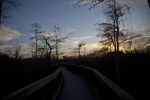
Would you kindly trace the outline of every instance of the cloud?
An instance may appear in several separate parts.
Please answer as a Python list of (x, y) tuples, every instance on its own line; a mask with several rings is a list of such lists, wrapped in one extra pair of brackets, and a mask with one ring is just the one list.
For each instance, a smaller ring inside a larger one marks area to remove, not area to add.
[(98, 47), (98, 43), (93, 43), (86, 46), (89, 48), (97, 48)]
[(67, 28), (67, 32), (69, 33), (73, 33), (77, 31), (76, 30), (72, 28)]
[(54, 33), (42, 33), (39, 35), (47, 37), (51, 37), (54, 36)]
[(17, 38), (22, 34), (20, 33), (16, 30), (12, 29), (2, 25), (0, 28), (0, 41), (8, 41), (14, 39), (12, 38)]
[(94, 37), (92, 36), (87, 36), (83, 37), (80, 37), (70, 38), (66, 40), (63, 44), (68, 45), (76, 46), (76, 45), (84, 40)]
[(83, 37), (77, 37), (70, 39), (76, 41), (80, 41), (88, 39), (94, 37), (92, 36), (87, 36)]
[(86, 50), (86, 53), (90, 53), (92, 51), (99, 50), (101, 47), (97, 44), (99, 43), (92, 43), (90, 44), (89, 44), (85, 46)]
[(74, 45), (78, 45), (79, 43), (79, 41), (73, 41), (72, 44)]
[(138, 5), (136, 4), (141, 5), (149, 3), (148, 2), (148, 0), (126, 0), (129, 2), (133, 4), (135, 4)]
[[(71, 38), (65, 41), (66, 42), (62, 44), (63, 46), (63, 48), (61, 48), (61, 51), (65, 52), (64, 53), (62, 56), (66, 55), (71, 56), (78, 55), (78, 44), (81, 42), (89, 41), (87, 40), (93, 38), (93, 36), (86, 36), (84, 37), (77, 37)], [(86, 54), (90, 52), (92, 50), (97, 50), (101, 47), (98, 46), (98, 43), (91, 43), (87, 42), (82, 48), (81, 50), (81, 54), (85, 53), (84, 52), (84, 48), (85, 48)]]
[(51, 19), (47, 21), (50, 23), (54, 23), (58, 20), (55, 19)]
[(141, 35), (145, 34), (150, 33), (150, 25), (149, 27), (150, 23), (150, 22), (147, 21), (147, 23), (145, 23), (138, 25), (134, 25), (133, 28), (133, 33), (140, 34)]
[(26, 36), (26, 34), (21, 34), (22, 36)]
[(16, 46), (19, 46), (23, 49), (31, 49), (31, 45), (30, 45), (27, 43), (23, 43), (19, 44), (6, 44), (0, 45), (0, 50), (5, 52), (6, 50), (11, 49), (11, 50), (15, 49)]
[[(22, 43), (20, 44), (8, 44), (0, 45), (0, 52), (2, 52), (2, 53), (6, 54), (12, 53), (8, 56), (13, 56), (14, 52), (16, 47), (19, 46), (21, 47), (20, 53), (20, 57), (21, 56), (24, 58), (31, 57), (31, 52), (32, 48), (30, 44), (26, 43)], [(9, 52), (10, 53), (8, 53), (8, 52)]]
[(3, 53), (7, 52), (7, 50), (9, 50), (13, 48), (13, 45), (9, 45), (5, 44), (7, 45), (0, 45), (0, 52), (4, 52)]
[(66, 56), (72, 56), (76, 54), (73, 53), (73, 49), (71, 48), (63, 48), (62, 51), (65, 51), (63, 55), (61, 55), (61, 57), (64, 56), (68, 55)]
[(72, 38), (70, 42), (71, 42), (72, 45), (75, 46), (77, 45), (82, 41), (93, 37), (91, 36), (88, 36), (84, 37), (80, 37)]
[[(81, 55), (85, 54), (84, 53), (84, 49), (87, 55), (89, 53), (92, 51), (99, 50), (100, 48), (98, 45), (98, 43), (90, 43), (92, 44), (88, 44), (81, 48)], [(67, 56), (71, 56), (78, 55), (78, 47), (72, 47), (70, 48), (64, 48), (60, 49), (65, 52), (64, 53), (62, 56), (67, 55)], [(79, 42), (77, 41), (73, 42), (77, 44)]]

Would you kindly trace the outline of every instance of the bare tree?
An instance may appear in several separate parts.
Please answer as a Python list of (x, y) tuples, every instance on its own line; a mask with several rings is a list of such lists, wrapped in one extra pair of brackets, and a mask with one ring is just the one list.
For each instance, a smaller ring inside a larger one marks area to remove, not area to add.
[(52, 50), (54, 47), (53, 41), (53, 37), (54, 35), (50, 33), (49, 36), (44, 35), (46, 34), (41, 34), (40, 36), (40, 40), (43, 41), (41, 42), (45, 44), (43, 45), (47, 46), (45, 47), (43, 48), (46, 49), (47, 49), (47, 48), (46, 48), (48, 46), (48, 48), (48, 50), (46, 50), (46, 55), (48, 59), (48, 65), (52, 64), (51, 63), (51, 60), (52, 56), (51, 58)]
[(59, 27), (55, 26), (54, 31), (54, 35), (55, 39), (53, 39), (53, 41), (55, 44), (55, 48), (56, 52), (55, 50), (56, 55), (56, 59), (58, 62), (59, 56), (59, 44), (63, 43), (71, 33), (70, 33), (63, 37), (59, 37), (61, 32)]
[(41, 27), (39, 23), (35, 23), (33, 24), (32, 25), (33, 29), (32, 32), (34, 32), (35, 36), (34, 36), (29, 39), (35, 39), (35, 57), (37, 57), (38, 47), (38, 37), (39, 33), (43, 33), (39, 30)]
[(12, 55), (16, 58), (14, 59), (19, 59), (20, 58), (21, 46), (18, 44), (17, 43), (14, 47), (15, 49), (14, 50), (14, 54)]
[(0, 26), (2, 22), (3, 24), (2, 20), (8, 20), (6, 19), (11, 17), (7, 14), (7, 12), (6, 11), (11, 9), (16, 8), (20, 5), (19, 0), (0, 0)]
[(110, 51), (111, 51), (111, 47), (112, 43), (114, 47), (114, 52), (116, 50), (115, 37), (114, 38), (115, 34), (114, 31), (114, 27), (109, 25), (104, 25), (104, 27), (102, 23), (101, 25), (99, 23), (99, 25), (103, 27), (98, 28), (99, 34), (98, 32), (97, 37), (102, 37), (100, 38), (105, 39), (98, 42), (101, 43), (104, 45), (108, 45), (110, 47)]
[(119, 60), (118, 62), (119, 58), (118, 59), (119, 51), (119, 36), (124, 34), (122, 32), (120, 29), (121, 25), (120, 27), (120, 23), (124, 21), (125, 19), (122, 18), (126, 13), (129, 9), (129, 6), (123, 2), (121, 2), (114, 0), (110, 0), (105, 3), (105, 7), (104, 11), (103, 11), (105, 15), (106, 15), (110, 23), (103, 23), (101, 24), (108, 26), (106, 27), (111, 26), (115, 29), (113, 29), (114, 37), (114, 41), (113, 39), (114, 43), (113, 41), (115, 47), (116, 55), (116, 70), (118, 82), (118, 84), (120, 79), (119, 76), (120, 78), (119, 67)]
[(109, 39), (113, 40), (113, 43), (118, 53), (119, 51), (119, 36), (121, 32), (120, 31), (120, 23), (126, 19), (125, 17), (125, 19), (121, 19), (121, 17), (122, 17), (127, 13), (124, 11), (128, 10), (129, 12), (129, 6), (126, 4), (125, 3), (126, 0), (119, 0), (121, 1), (117, 0), (75, 0), (77, 1), (75, 5), (75, 6), (90, 5), (92, 6), (89, 9), (89, 10), (98, 5), (102, 3), (103, 3), (104, 10), (103, 11), (104, 13), (107, 17), (109, 21), (109, 23), (101, 23), (100, 25), (104, 26), (106, 28), (104, 29), (108, 31), (112, 30), (113, 32), (113, 36), (114, 34), (113, 39), (111, 34), (110, 36), (110, 32), (108, 35), (108, 32), (105, 31), (105, 33), (107, 33), (107, 37), (109, 35)]
[(108, 0), (110, 1), (106, 2), (106, 5), (104, 11), (103, 11), (104, 13), (107, 17), (109, 21), (109, 23), (102, 23), (100, 24), (106, 27), (109, 27), (107, 26), (114, 28), (113, 30), (114, 36), (114, 42), (116, 46), (117, 52), (119, 52), (119, 36), (122, 35), (123, 35), (123, 30), (120, 30), (121, 25), (119, 24), (125, 21), (124, 20), (128, 19), (126, 18), (123, 19), (123, 17), (129, 10), (129, 6), (123, 2), (116, 1), (118, 2), (115, 1), (117, 0)]
[[(105, 27), (105, 30), (108, 30), (106, 31), (105, 32), (105, 36), (107, 36), (107, 38), (111, 40), (114, 45), (116, 53), (116, 70), (118, 82), (119, 82), (119, 76), (120, 78), (119, 71), (119, 63), (118, 59), (119, 49), (119, 35), (121, 35), (122, 34), (120, 30), (120, 23), (124, 21), (123, 17), (126, 13), (126, 11), (129, 11), (129, 6), (126, 4), (125, 4), (124, 0), (76, 0), (79, 1), (75, 4), (78, 5), (91, 5), (91, 8), (90, 6), (89, 10), (98, 5), (102, 3), (103, 1), (103, 5), (104, 9), (103, 11), (106, 16), (108, 20), (109, 21), (105, 23), (101, 23), (100, 25)], [(112, 33), (109, 32), (111, 29)], [(106, 39), (105, 42), (107, 41)]]

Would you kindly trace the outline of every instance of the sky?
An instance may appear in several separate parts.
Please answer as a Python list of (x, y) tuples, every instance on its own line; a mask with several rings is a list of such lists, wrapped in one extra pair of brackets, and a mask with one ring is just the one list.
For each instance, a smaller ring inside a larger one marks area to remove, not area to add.
[[(80, 42), (84, 42), (86, 43), (85, 50), (89, 52), (96, 49), (100, 48), (101, 47), (97, 45), (100, 38), (97, 38), (96, 35), (98, 33), (96, 24), (94, 23), (101, 23), (106, 21), (106, 17), (103, 15), (101, 7), (96, 7), (90, 10), (88, 10), (90, 6), (74, 7), (73, 6), (73, 0), (20, 0), (20, 4), (22, 5), (17, 8), (18, 9), (8, 11), (7, 13), (12, 17), (8, 19), (8, 22), (7, 22), (0, 27), (0, 41), (3, 41), (3, 46), (0, 46), (0, 50), (2, 51), (14, 47), (15, 44), (21, 44), (24, 51), (21, 53), (27, 55), (28, 52), (31, 47), (31, 45), (30, 45), (33, 41), (29, 39), (35, 34), (30, 30), (34, 29), (30, 26), (34, 23), (38, 23), (42, 26), (41, 31), (44, 31), (45, 33), (49, 33), (53, 31), (55, 25), (59, 27), (60, 27), (62, 33), (62, 37), (66, 35), (71, 32), (74, 32), (74, 34), (71, 34), (65, 42), (61, 44), (61, 50), (64, 54), (65, 55), (76, 55), (75, 53), (73, 54), (73, 49), (76, 48), (78, 43)], [(127, 22), (127, 27), (133, 31), (138, 34), (144, 34), (148, 32), (150, 32), (150, 9), (146, 1), (147, 0), (133, 0), (137, 3), (136, 4), (132, 6), (131, 11), (130, 17), (131, 17)]]

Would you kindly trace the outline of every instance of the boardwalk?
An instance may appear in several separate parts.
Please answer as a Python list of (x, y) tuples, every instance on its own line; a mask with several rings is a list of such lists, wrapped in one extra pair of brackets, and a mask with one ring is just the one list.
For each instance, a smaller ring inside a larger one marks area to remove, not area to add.
[(83, 77), (72, 72), (65, 68), (63, 68), (62, 71), (64, 78), (64, 82), (63, 82), (61, 90), (59, 95), (58, 100), (99, 100), (97, 94), (96, 96), (96, 92), (94, 88), (89, 84), (88, 83)]

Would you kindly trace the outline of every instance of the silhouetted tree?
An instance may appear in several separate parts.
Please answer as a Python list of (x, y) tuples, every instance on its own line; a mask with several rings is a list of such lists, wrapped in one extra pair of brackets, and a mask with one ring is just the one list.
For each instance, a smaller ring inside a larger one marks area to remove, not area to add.
[(32, 25), (33, 29), (32, 32), (34, 32), (35, 36), (34, 36), (29, 39), (35, 39), (35, 57), (37, 57), (38, 47), (38, 42), (37, 44), (38, 40), (38, 37), (39, 33), (43, 33), (39, 30), (41, 27), (39, 23), (35, 23), (33, 24)]
[[(109, 39), (113, 40), (114, 46), (115, 47), (116, 55), (116, 71), (118, 79), (118, 81), (120, 76), (119, 73), (119, 63), (118, 59), (119, 47), (119, 35), (121, 34), (120, 29), (120, 23), (126, 19), (121, 19), (126, 13), (126, 11), (129, 11), (129, 6), (126, 4), (125, 4), (124, 0), (77, 0), (77, 3), (74, 5), (80, 5), (78, 6), (82, 5), (80, 6), (85, 5), (90, 5), (92, 6), (88, 9), (90, 9), (102, 3), (103, 1), (104, 3), (103, 2), (104, 11), (103, 9), (104, 14), (104, 16), (105, 14), (109, 21), (108, 23), (101, 23), (101, 26), (102, 24), (105, 28), (106, 29), (112, 30), (113, 31), (113, 35), (112, 34), (112, 33), (104, 32), (107, 33), (107, 37), (109, 37)], [(114, 38), (114, 39), (111, 37), (113, 36)]]
[(125, 20), (127, 19), (125, 18), (126, 19), (122, 19), (122, 18), (129, 10), (130, 9), (128, 5), (123, 2), (122, 2), (117, 1), (116, 3), (116, 0), (108, 0), (110, 1), (106, 2), (106, 5), (104, 10), (103, 11), (106, 16), (107, 16), (109, 23), (101, 23), (100, 25), (106, 26), (105, 27), (106, 31), (110, 30), (114, 33), (113, 38), (114, 36), (113, 42), (116, 46), (117, 52), (119, 52), (119, 36), (122, 35), (123, 35), (123, 30), (120, 30), (120, 26), (121, 28), (120, 23), (121, 23)]
[[(14, 50), (12, 55), (16, 58), (14, 59), (19, 59), (20, 57), (21, 49), (21, 45), (18, 44), (18, 42), (15, 46), (14, 44)], [(12, 52), (7, 52), (10, 53)]]
[(122, 17), (127, 13), (125, 12), (129, 11), (129, 7), (126, 3), (119, 1), (114, 0), (110, 0), (105, 3), (105, 7), (104, 11), (103, 11), (106, 16), (107, 16), (109, 21), (111, 22), (109, 23), (103, 23), (101, 24), (106, 25), (107, 28), (108, 26), (113, 28), (114, 38), (114, 42), (113, 42), (115, 47), (116, 55), (116, 69), (118, 80), (119, 83), (119, 76), (120, 78), (119, 71), (119, 60), (118, 62), (119, 58), (118, 60), (119, 48), (119, 36), (124, 34), (122, 32), (120, 29), (121, 25), (120, 27), (120, 23), (124, 21), (126, 19), (122, 19)]
[(66, 39), (71, 33), (70, 33), (63, 37), (59, 37), (61, 32), (59, 27), (55, 26), (54, 31), (54, 38), (56, 39), (53, 39), (53, 43), (55, 43), (55, 48), (56, 52), (55, 50), (56, 55), (56, 59), (58, 62), (59, 54), (59, 47), (58, 49), (59, 44), (63, 43)]
[(16, 8), (20, 5), (19, 0), (0, 0), (0, 26), (2, 22), (2, 19), (6, 20), (8, 20), (6, 19), (11, 17), (5, 12), (8, 10), (13, 9), (11, 8)]
[(110, 50), (106, 47), (102, 47), (101, 49), (93, 52), (94, 57), (101, 57), (107, 53), (108, 53), (108, 50)]
[[(110, 51), (111, 51), (111, 45), (113, 44), (114, 47), (114, 51), (116, 50), (115, 37), (114, 36), (115, 36), (115, 33), (114, 33), (114, 27), (109, 25), (105, 25), (103, 26), (103, 24), (102, 24), (102, 27), (99, 28), (98, 31), (100, 32), (97, 34), (97, 37), (100, 37), (105, 40), (104, 40), (99, 41), (99, 43), (102, 43), (103, 45), (107, 45), (110, 46)], [(100, 25), (100, 24), (99, 24)], [(103, 27), (103, 28), (102, 28)]]
[(46, 55), (48, 59), (48, 63), (50, 66), (51, 62), (51, 57), (53, 47), (54, 49), (53, 39), (54, 35), (53, 34), (49, 34), (48, 36), (44, 34), (41, 34), (40, 37), (41, 42), (42, 41), (46, 47), (45, 47), (43, 48), (46, 49), (47, 49), (47, 48), (46, 48), (48, 45), (48, 48), (48, 50), (46, 50)]

